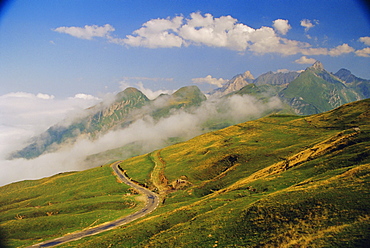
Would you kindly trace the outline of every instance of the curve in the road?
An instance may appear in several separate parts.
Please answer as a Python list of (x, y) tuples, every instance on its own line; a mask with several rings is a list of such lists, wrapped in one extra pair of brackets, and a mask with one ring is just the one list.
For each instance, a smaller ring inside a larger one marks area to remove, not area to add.
[(89, 236), (97, 234), (102, 232), (107, 231), (122, 225), (126, 224), (144, 216), (150, 213), (156, 209), (159, 204), (159, 197), (154, 193), (148, 189), (137, 184), (133, 182), (124, 175), (118, 166), (123, 161), (117, 161), (111, 165), (113, 170), (121, 182), (122, 182), (134, 188), (144, 195), (146, 196), (146, 206), (140, 210), (132, 214), (122, 218), (109, 222), (87, 229), (73, 233), (67, 234), (61, 237), (57, 238), (30, 246), (31, 247), (51, 247), (72, 241), (73, 241)]

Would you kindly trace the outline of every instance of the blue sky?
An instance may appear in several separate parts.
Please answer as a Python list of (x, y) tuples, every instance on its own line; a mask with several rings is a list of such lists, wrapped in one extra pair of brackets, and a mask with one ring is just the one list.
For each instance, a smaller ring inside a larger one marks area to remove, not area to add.
[(117, 92), (127, 85), (139, 85), (154, 91), (167, 89), (172, 90), (198, 82), (203, 90), (211, 89), (215, 84), (248, 70), (256, 77), (267, 71), (276, 71), (280, 69), (299, 70), (304, 69), (316, 60), (320, 60), (328, 71), (335, 72), (342, 68), (346, 68), (359, 77), (370, 79), (370, 21), (362, 2), (349, 0), (335, 1), (331, 0), (319, 1), (287, 0), (201, 1), (177, 1), (77, 0), (16, 0), (8, 2), (1, 15), (0, 24), (0, 95), (19, 92), (24, 92), (51, 98), (61, 98), (72, 97), (77, 94), (98, 97), (110, 92)]

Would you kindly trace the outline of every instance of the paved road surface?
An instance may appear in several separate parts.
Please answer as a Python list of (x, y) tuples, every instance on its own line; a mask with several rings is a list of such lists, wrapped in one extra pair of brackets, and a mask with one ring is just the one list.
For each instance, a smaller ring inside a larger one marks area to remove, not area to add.
[(148, 189), (134, 183), (127, 178), (118, 167), (118, 166), (121, 161), (119, 161), (112, 164), (112, 168), (120, 180), (124, 183), (138, 190), (142, 194), (146, 196), (146, 206), (140, 210), (132, 214), (122, 218), (109, 222), (90, 228), (80, 231), (73, 233), (67, 234), (61, 237), (30, 246), (31, 247), (51, 247), (65, 243), (83, 238), (88, 236), (97, 234), (117, 227), (126, 224), (146, 215), (150, 213), (158, 207), (159, 203), (159, 197), (154, 193)]

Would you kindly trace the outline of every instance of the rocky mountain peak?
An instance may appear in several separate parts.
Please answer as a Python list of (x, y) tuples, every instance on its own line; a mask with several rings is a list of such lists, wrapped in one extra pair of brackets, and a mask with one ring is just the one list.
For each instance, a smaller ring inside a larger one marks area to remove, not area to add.
[(317, 70), (324, 70), (324, 66), (323, 65), (320, 61), (317, 61), (310, 67), (309, 68)]
[(222, 96), (241, 89), (242, 88), (250, 83), (252, 83), (255, 78), (254, 77), (251, 73), (250, 71), (245, 71), (244, 73), (236, 75), (220, 88), (214, 90), (211, 94), (212, 95)]
[(338, 72), (334, 74), (336, 76), (342, 80), (348, 83), (349, 82), (355, 81), (354, 80), (355, 78), (349, 70), (343, 68), (338, 71)]
[(243, 79), (253, 79), (251, 80), (255, 79), (253, 75), (252, 75), (250, 71), (247, 71), (242, 74)]

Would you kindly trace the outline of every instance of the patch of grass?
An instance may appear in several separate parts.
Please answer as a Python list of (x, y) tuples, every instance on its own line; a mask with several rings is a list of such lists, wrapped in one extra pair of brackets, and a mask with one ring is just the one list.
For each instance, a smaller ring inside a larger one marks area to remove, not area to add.
[(62, 235), (71, 232), (83, 229), (87, 227), (97, 225), (124, 216), (137, 210), (142, 204), (137, 202), (133, 196), (126, 196), (125, 194), (129, 193), (127, 185), (118, 183), (113, 175), (110, 166), (104, 166), (81, 172), (62, 173), (51, 177), (33, 181), (29, 181), (19, 182), (4, 186), (0, 188), (1, 199), (0, 200), (0, 208), (1, 214), (0, 219), (2, 234), (7, 241), (13, 246), (27, 245)]
[(154, 167), (154, 163), (151, 159), (150, 154), (146, 154), (128, 159), (120, 163), (120, 167), (124, 170), (127, 170), (127, 174), (132, 178), (138, 182), (149, 185), (151, 184), (150, 177), (151, 179), (150, 175)]

